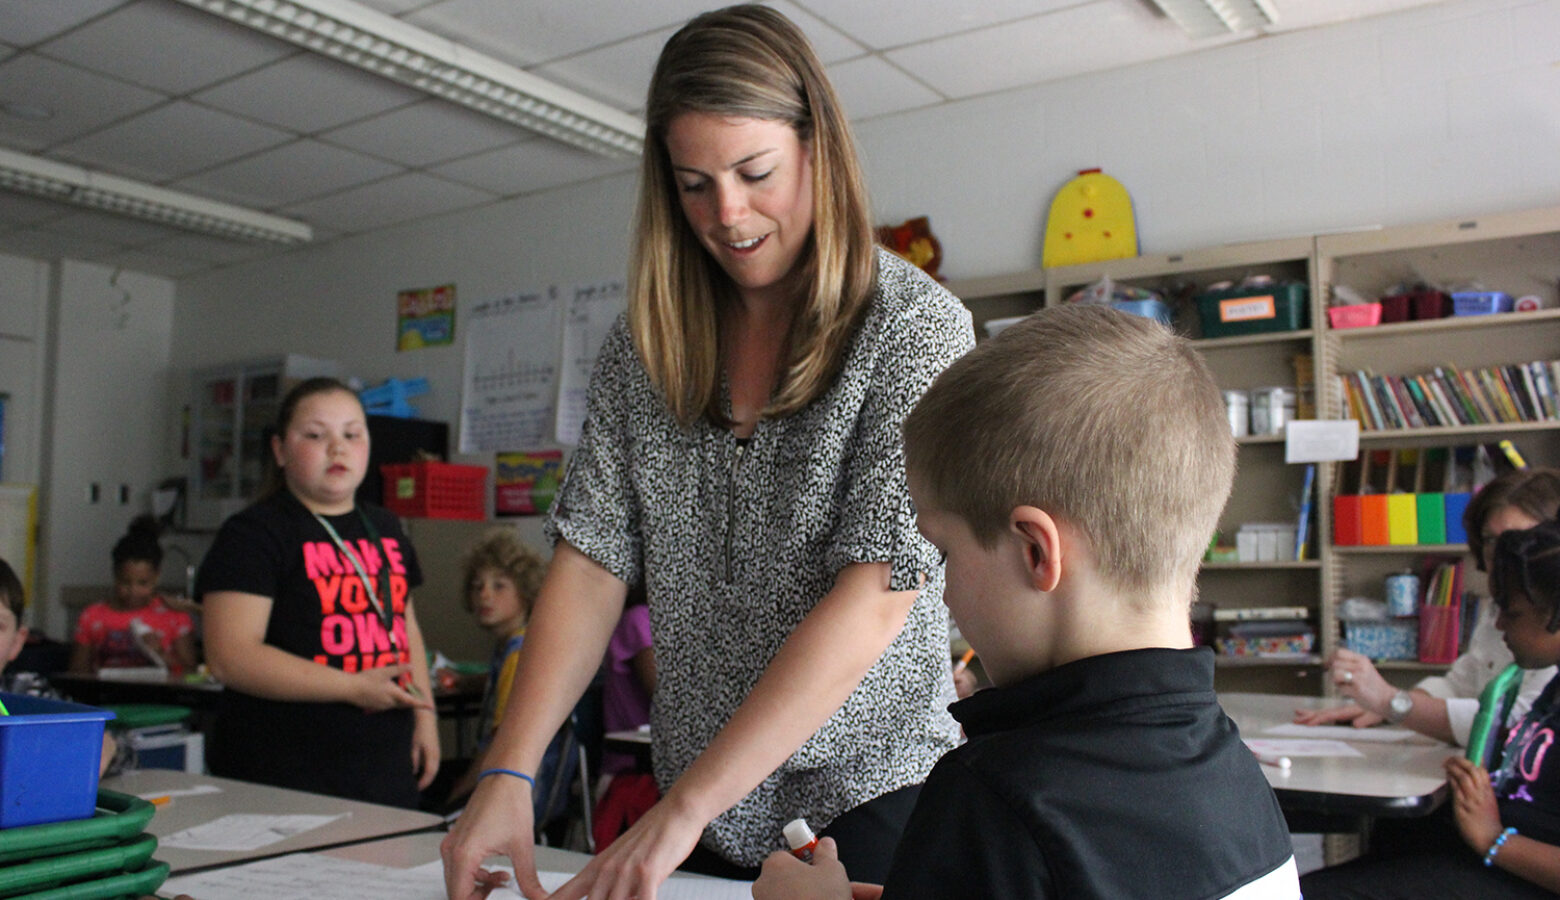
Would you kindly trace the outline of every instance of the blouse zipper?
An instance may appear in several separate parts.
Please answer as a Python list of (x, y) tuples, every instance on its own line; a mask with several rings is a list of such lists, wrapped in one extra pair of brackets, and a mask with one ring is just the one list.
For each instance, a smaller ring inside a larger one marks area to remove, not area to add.
[(737, 474), (743, 458), (746, 447), (744, 442), (739, 441), (736, 445), (730, 472), (731, 477), (728, 492), (728, 511), (725, 541), (725, 582), (730, 585), (733, 581), (733, 562), (732, 558), (733, 536), (735, 521), (735, 500), (737, 485)]

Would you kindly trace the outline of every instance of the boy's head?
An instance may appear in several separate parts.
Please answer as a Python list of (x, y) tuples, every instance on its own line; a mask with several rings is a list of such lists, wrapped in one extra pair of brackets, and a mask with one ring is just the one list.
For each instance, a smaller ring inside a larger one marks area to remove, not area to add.
[(1529, 669), (1543, 668), (1560, 663), (1560, 522), (1548, 521), (1529, 529), (1505, 531), (1496, 539), (1490, 572), (1490, 589), (1499, 612), (1496, 624), (1518, 664)]
[(1233, 483), (1236, 449), (1218, 388), (1208, 368), (1187, 342), (1156, 322), (1099, 306), (1071, 304), (1035, 313), (984, 343), (943, 371), (905, 422), (906, 462), (913, 495), (924, 522), (928, 510), (965, 525), (977, 545), (989, 552), (1030, 527), (1014, 520), (1019, 508), (1039, 510), (1057, 522), (1075, 548), (1071, 563), (1087, 559), (1091, 578), (1126, 600), (1174, 596), (1176, 604), (1191, 603), (1198, 565)]
[(494, 528), (468, 550), (462, 560), (465, 608), (476, 615), (481, 626), (497, 632), (511, 632), (525, 623), (544, 576), (546, 566), (538, 555), (522, 543), (514, 530), (509, 528)]
[(25, 597), (20, 579), (12, 568), (4, 559), (0, 559), (0, 668), (16, 658), (25, 643), (28, 631), (21, 623), (25, 605)]

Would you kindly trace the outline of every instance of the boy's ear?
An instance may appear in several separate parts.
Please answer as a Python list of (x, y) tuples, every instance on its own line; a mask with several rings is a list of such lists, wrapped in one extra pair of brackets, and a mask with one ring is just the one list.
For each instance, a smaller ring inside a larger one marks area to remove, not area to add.
[(1039, 508), (1025, 505), (1014, 508), (1010, 515), (1010, 528), (1019, 538), (1026, 570), (1033, 589), (1046, 592), (1054, 591), (1060, 581), (1063, 559), (1060, 530), (1055, 519)]
[(24, 626), (18, 628), (14, 634), (11, 644), (6, 653), (3, 663), (8, 663), (16, 659), (25, 644), (29, 634), (28, 628)]

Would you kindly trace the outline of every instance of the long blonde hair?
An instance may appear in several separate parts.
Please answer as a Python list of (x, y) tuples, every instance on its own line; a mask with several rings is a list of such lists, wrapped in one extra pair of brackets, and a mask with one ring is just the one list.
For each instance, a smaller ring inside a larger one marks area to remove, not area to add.
[(674, 416), (686, 426), (703, 414), (717, 424), (731, 423), (720, 402), (719, 308), (735, 299), (735, 286), (700, 244), (681, 211), (665, 139), (668, 124), (681, 113), (698, 112), (782, 122), (792, 126), (810, 153), (814, 204), (812, 234), (797, 265), (802, 266), (797, 311), (789, 333), (784, 372), (765, 417), (792, 414), (816, 398), (830, 384), (871, 295), (877, 272), (867, 194), (849, 125), (820, 61), (801, 31), (780, 13), (760, 5), (744, 5), (702, 14), (683, 27), (664, 46), (652, 78), (647, 103), (647, 129), (630, 277), (629, 322), (636, 349)]

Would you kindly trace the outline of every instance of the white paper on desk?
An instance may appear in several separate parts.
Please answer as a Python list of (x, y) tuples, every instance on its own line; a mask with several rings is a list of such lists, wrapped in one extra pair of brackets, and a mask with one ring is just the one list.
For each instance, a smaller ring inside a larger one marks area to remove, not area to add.
[(1247, 738), (1244, 742), (1254, 753), (1265, 756), (1281, 756), (1293, 759), (1303, 757), (1360, 757), (1364, 755), (1357, 749), (1344, 742), (1331, 740), (1297, 739), (1273, 739)]
[(1387, 727), (1357, 728), (1345, 725), (1328, 725), (1312, 726), (1295, 723), (1286, 723), (1265, 729), (1262, 733), (1269, 735), (1313, 739), (1324, 739), (1357, 742), (1379, 742), (1390, 743), (1401, 742), (1414, 737), (1416, 733), (1408, 729)]
[(149, 801), (164, 797), (173, 798), (223, 792), (221, 787), (213, 784), (200, 784), (187, 788), (145, 792), (136, 796)]
[[(661, 884), (657, 890), (659, 900), (752, 900), (752, 882), (713, 878), (678, 878), (674, 877)], [(522, 896), (514, 887), (512, 867), (499, 865), (484, 868), (507, 873), (511, 879), (506, 886), (493, 891), (487, 900), (523, 900)], [(555, 891), (572, 878), (574, 873), (539, 870), (537, 874), (543, 888), (549, 892)], [(436, 872), (442, 880), (442, 863), (437, 861), (406, 871), (410, 873)], [(427, 900), (439, 900), (444, 896), (441, 879), (438, 896), (430, 896)]]
[(166, 895), (184, 894), (204, 900), (346, 900), (372, 896), (378, 900), (442, 900), (445, 896), (442, 873), (392, 868), (311, 853), (299, 853), (267, 860), (169, 879), (160, 889)]
[(304, 815), (228, 814), (206, 823), (183, 830), (160, 840), (160, 846), (189, 850), (243, 852), (255, 850), (319, 827), (347, 815), (343, 813), (335, 815)]

